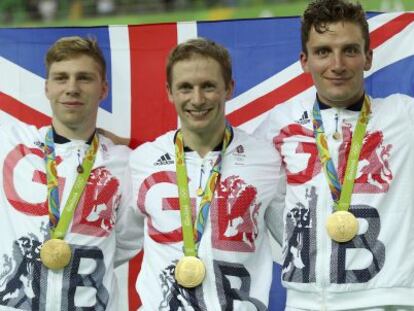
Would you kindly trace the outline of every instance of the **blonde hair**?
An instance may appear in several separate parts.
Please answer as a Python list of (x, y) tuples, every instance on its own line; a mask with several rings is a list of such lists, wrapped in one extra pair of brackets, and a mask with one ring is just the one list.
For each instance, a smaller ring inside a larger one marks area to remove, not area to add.
[(103, 80), (106, 80), (106, 63), (102, 51), (97, 43), (96, 39), (90, 38), (84, 38), (77, 36), (72, 36), (68, 37), (63, 37), (59, 39), (51, 46), (47, 52), (45, 59), (45, 63), (48, 77), (50, 68), (53, 63), (78, 57), (82, 55), (86, 55), (90, 57), (96, 61), (100, 68), (101, 75)]

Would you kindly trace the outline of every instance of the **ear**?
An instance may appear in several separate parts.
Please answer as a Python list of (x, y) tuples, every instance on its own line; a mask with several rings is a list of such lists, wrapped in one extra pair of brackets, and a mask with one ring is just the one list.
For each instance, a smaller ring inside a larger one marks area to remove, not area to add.
[(109, 87), (108, 82), (106, 79), (104, 82), (103, 80), (102, 90), (100, 98), (100, 101), (104, 100), (107, 96), (109, 91)]
[(172, 91), (170, 86), (167, 81), (165, 85), (168, 98), (168, 99), (172, 104), (173, 102), (173, 100)]
[(305, 72), (309, 72), (308, 63), (308, 55), (304, 52), (302, 51), (300, 54), (300, 61), (302, 69)]
[(47, 80), (46, 78), (44, 86), (44, 91), (47, 98), (50, 99), (49, 96), (48, 82), (48, 78)]
[(374, 50), (370, 49), (366, 52), (366, 57), (364, 69), (366, 71), (370, 70), (372, 66), (373, 56), (373, 51)]
[(226, 100), (230, 100), (232, 98), (235, 85), (235, 83), (233, 79), (229, 82), (229, 83), (226, 90)]

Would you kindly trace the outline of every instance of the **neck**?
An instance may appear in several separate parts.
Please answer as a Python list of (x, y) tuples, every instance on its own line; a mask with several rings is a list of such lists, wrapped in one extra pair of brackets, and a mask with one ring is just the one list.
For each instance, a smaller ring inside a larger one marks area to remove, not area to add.
[(332, 108), (346, 108), (352, 110), (358, 111), (361, 110), (362, 104), (364, 100), (365, 96), (365, 93), (363, 93), (360, 96), (346, 102), (334, 103), (336, 102), (326, 102), (320, 98), (317, 93), (317, 100), (321, 109)]
[(213, 133), (200, 133), (184, 130), (186, 129), (181, 129), (185, 146), (191, 148), (189, 149), (196, 151), (203, 158), (207, 153), (211, 151), (218, 145), (223, 141), (224, 134), (225, 128), (225, 123), (221, 128), (217, 130)]
[(88, 141), (95, 131), (96, 129), (95, 127), (91, 128), (70, 128), (65, 126), (61, 126), (56, 122), (52, 122), (53, 127), (56, 133), (70, 140), (81, 140)]

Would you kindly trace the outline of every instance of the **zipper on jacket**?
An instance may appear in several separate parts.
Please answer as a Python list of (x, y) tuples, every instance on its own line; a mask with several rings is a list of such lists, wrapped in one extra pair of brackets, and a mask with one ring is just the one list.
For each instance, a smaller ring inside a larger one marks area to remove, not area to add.
[(63, 270), (56, 271), (56, 272), (52, 270), (48, 270), (47, 285), (46, 300), (45, 298), (46, 304), (45, 311), (56, 311), (56, 310), (61, 308), (62, 300), (61, 302), (62, 297), (61, 296), (62, 284)]

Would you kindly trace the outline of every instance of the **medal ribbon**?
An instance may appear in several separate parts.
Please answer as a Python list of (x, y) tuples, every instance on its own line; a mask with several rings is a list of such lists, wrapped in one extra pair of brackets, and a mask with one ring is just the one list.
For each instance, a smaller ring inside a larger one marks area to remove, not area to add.
[(226, 125), (221, 152), (217, 158), (212, 168), (204, 190), (204, 194), (201, 200), (197, 217), (194, 228), (192, 222), (192, 210), (188, 187), (188, 180), (185, 162), (184, 145), (182, 132), (179, 130), (177, 133), (175, 143), (177, 182), (179, 195), (180, 211), (183, 235), (184, 247), (184, 252), (185, 256), (197, 256), (197, 251), (196, 246), (200, 241), (204, 231), (208, 216), (216, 185), (221, 173), (221, 166), (225, 151), (230, 141), (233, 134), (231, 126), (226, 122)]
[(317, 100), (314, 102), (313, 109), (313, 123), (314, 133), (320, 161), (324, 169), (324, 170), (335, 206), (335, 210), (340, 211), (347, 211), (349, 208), (358, 165), (359, 157), (371, 109), (371, 105), (368, 96), (365, 96), (364, 100), (353, 135), (344, 178), (343, 184), (341, 185), (335, 168), (329, 152), (327, 140), (324, 130), (320, 109)]
[(66, 233), (73, 216), (81, 195), (83, 192), (90, 174), (95, 159), (99, 144), (98, 134), (95, 134), (83, 160), (82, 165), (84, 169), (82, 173), (78, 174), (61, 215), (59, 211), (60, 204), (58, 184), (58, 179), (56, 165), (55, 146), (53, 138), (53, 131), (51, 127), (47, 133), (45, 138), (44, 157), (46, 167), (48, 199), (49, 221), (51, 234), (51, 238), (63, 239)]

